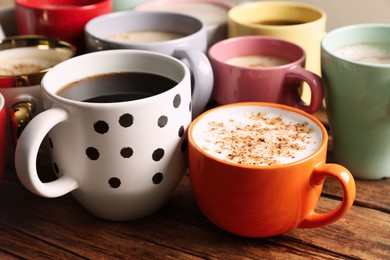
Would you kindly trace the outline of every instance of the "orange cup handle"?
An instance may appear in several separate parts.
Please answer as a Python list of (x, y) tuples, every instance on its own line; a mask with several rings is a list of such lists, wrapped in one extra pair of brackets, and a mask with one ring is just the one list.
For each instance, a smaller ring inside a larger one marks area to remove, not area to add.
[(334, 178), (341, 184), (343, 192), (343, 199), (339, 206), (333, 210), (329, 212), (325, 213), (316, 213), (314, 209), (308, 214), (298, 227), (301, 228), (313, 228), (327, 225), (332, 223), (336, 221), (346, 214), (351, 207), (354, 201), (356, 192), (355, 182), (353, 177), (349, 171), (341, 165), (335, 164), (324, 164), (316, 168), (315, 168), (311, 177), (311, 185), (322, 185), (327, 177)]

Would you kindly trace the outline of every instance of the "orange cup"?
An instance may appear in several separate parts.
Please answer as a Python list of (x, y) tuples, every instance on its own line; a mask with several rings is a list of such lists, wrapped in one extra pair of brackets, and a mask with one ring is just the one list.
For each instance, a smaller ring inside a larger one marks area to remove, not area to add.
[[(224, 230), (239, 235), (249, 237), (268, 237), (282, 234), (296, 228), (313, 228), (331, 224), (345, 215), (352, 205), (355, 197), (355, 184), (351, 173), (341, 165), (326, 163), (328, 136), (325, 128), (316, 118), (296, 108), (278, 104), (257, 102), (247, 102), (225, 105), (209, 110), (197, 117), (189, 127), (189, 161), (191, 184), (196, 201), (204, 215), (214, 224)], [(315, 210), (321, 194), (324, 181), (329, 177), (340, 182), (343, 192), (343, 199), (339, 206), (330, 212), (318, 213)]]

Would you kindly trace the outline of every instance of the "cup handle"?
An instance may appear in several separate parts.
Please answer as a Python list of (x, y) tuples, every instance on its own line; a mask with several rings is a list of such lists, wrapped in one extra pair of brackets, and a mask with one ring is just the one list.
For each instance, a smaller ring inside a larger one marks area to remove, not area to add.
[(212, 68), (210, 62), (205, 53), (199, 50), (195, 50), (187, 48), (179, 48), (175, 51), (174, 56), (176, 57), (187, 60), (193, 75), (194, 80), (192, 94), (192, 114), (194, 119), (197, 116), (202, 113), (208, 102), (211, 96), (214, 82), (214, 78)]
[(11, 134), (12, 142), (15, 147), (21, 134), (24, 129), (27, 125), (32, 119), (33, 115), (35, 109), (33, 103), (30, 101), (21, 101), (12, 105), (10, 110), (9, 113), (11, 124), (10, 122)]
[(50, 198), (62, 196), (78, 188), (78, 183), (70, 177), (62, 176), (53, 181), (43, 183), (39, 178), (36, 166), (37, 155), (42, 142), (47, 133), (56, 125), (68, 119), (68, 113), (64, 110), (60, 108), (52, 108), (42, 112), (36, 116), (34, 118), (26, 127), (23, 131), (17, 144), (15, 151), (15, 166), (18, 177), (24, 186), (32, 192), (43, 197), (47, 197)]
[(311, 114), (315, 112), (321, 108), (324, 96), (324, 92), (322, 80), (318, 75), (307, 70), (300, 66), (293, 66), (288, 72), (285, 79), (286, 81), (301, 80), (305, 82), (309, 85), (311, 93), (311, 99), (309, 105), (305, 105), (300, 96), (296, 90), (290, 92), (295, 94), (288, 96), (287, 104), (291, 106), (296, 107), (306, 112)]
[(342, 166), (337, 164), (323, 164), (314, 170), (310, 181), (312, 186), (322, 185), (327, 177), (334, 178), (341, 184), (343, 192), (343, 199), (339, 206), (331, 211), (326, 213), (316, 213), (313, 209), (306, 217), (302, 223), (297, 227), (302, 228), (313, 228), (322, 226), (330, 224), (336, 221), (346, 214), (351, 207), (353, 203), (355, 198), (356, 190), (354, 179), (350, 172)]
[(2, 28), (1, 23), (0, 26), (0, 40), (3, 40), (5, 38), (5, 34)]

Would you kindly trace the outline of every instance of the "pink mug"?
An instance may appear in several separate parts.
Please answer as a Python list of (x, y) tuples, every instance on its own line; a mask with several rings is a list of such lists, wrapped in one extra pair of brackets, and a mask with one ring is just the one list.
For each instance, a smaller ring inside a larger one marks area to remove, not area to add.
[[(209, 56), (212, 66), (214, 74), (214, 87), (212, 97), (219, 105), (240, 102), (254, 101), (263, 102), (269, 102), (283, 104), (295, 107), (312, 114), (322, 107), (323, 91), (322, 79), (317, 75), (305, 69), (304, 70), (306, 56), (304, 50), (297, 45), (291, 42), (267, 36), (241, 36), (221, 41), (213, 45), (209, 50)], [(305, 104), (301, 97), (302, 84), (305, 82), (309, 85), (311, 92), (311, 99), (309, 104)]]
[(19, 34), (24, 35), (33, 34), (60, 38), (67, 41), (71, 42), (77, 46), (78, 54), (85, 52), (84, 35), (84, 26), (91, 19), (100, 15), (112, 12), (112, 0), (64, 0), (60, 1), (56, 0), (15, 0), (16, 20)]

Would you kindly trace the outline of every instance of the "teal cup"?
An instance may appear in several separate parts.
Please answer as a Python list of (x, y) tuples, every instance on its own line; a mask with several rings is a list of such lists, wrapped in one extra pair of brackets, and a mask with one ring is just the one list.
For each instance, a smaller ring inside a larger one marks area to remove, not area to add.
[(379, 179), (390, 177), (390, 24), (357, 24), (336, 29), (328, 33), (323, 39), (321, 45), (321, 63), (327, 113), (333, 138), (334, 161), (343, 165), (350, 170), (354, 177), (364, 179)]

